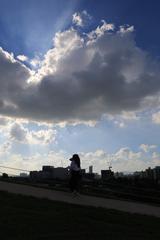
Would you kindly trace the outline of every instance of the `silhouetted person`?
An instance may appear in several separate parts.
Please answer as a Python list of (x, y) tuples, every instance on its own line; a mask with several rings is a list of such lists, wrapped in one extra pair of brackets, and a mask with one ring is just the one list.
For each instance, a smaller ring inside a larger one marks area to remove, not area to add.
[(80, 159), (78, 155), (79, 154), (74, 154), (70, 160), (71, 162), (69, 169), (70, 169), (70, 186), (71, 192), (73, 192), (75, 196), (77, 195), (79, 191), (79, 187), (81, 178), (81, 172)]

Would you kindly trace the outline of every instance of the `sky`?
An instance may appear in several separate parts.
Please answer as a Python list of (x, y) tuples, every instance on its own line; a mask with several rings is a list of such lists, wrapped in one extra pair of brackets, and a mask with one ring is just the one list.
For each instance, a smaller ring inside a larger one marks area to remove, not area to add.
[[(114, 171), (133, 172), (160, 165), (160, 147), (159, 143), (160, 123), (160, 50), (159, 14), (160, 4), (158, 0), (153, 1), (121, 0), (67, 0), (0, 0), (0, 134), (0, 165), (32, 170), (41, 169), (42, 165), (53, 165), (57, 167), (68, 167), (70, 158), (75, 152), (80, 155), (82, 167), (86, 169), (92, 164), (95, 172), (106, 169), (111, 165)], [(1, 167), (1, 172), (5, 171)]]

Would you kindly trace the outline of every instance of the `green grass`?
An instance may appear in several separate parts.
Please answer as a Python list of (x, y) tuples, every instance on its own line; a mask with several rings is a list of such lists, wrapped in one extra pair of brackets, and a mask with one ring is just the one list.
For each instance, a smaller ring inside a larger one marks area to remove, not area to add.
[(47, 200), (11, 194), (4, 192), (0, 192), (0, 239), (5, 240), (39, 240), (43, 239), (48, 240), (54, 239), (55, 240), (65, 239), (74, 240), (91, 240), (98, 239), (96, 240), (106, 239), (110, 240), (114, 239), (123, 240), (160, 240), (160, 219), (136, 214), (129, 214), (118, 211), (102, 209), (102, 208), (85, 207), (68, 204), (66, 203), (54, 202)]

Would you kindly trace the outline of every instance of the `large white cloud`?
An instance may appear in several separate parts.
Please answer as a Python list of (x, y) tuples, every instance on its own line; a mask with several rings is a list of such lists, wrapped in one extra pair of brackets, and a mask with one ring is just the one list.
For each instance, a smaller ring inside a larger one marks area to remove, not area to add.
[[(160, 156), (158, 152), (152, 152), (151, 156), (148, 152), (145, 152), (142, 148), (142, 151), (134, 151), (127, 147), (123, 147), (125, 148), (121, 148), (114, 153), (108, 153), (102, 150), (98, 150), (94, 152), (85, 153), (81, 153), (80, 155), (82, 160), (82, 164), (83, 168), (87, 168), (87, 170), (90, 165), (93, 165), (95, 172), (99, 172), (103, 169), (108, 169), (110, 165), (115, 173), (117, 171), (120, 172), (130, 171), (131, 172), (139, 170), (143, 170), (149, 167), (149, 166), (153, 168), (154, 167), (160, 164)], [(149, 149), (149, 147), (153, 150), (152, 146), (147, 145)]]
[[(107, 153), (106, 151), (99, 149), (95, 151), (91, 152), (80, 152), (79, 155), (81, 159), (81, 167), (87, 171), (88, 171), (90, 165), (92, 165), (95, 173), (96, 172), (100, 173), (101, 170), (108, 169), (111, 165), (114, 172), (130, 172), (143, 170), (149, 167), (153, 168), (160, 164), (160, 156), (159, 152), (153, 151), (149, 154), (143, 151), (134, 151), (127, 147), (120, 148), (120, 149), (113, 153)], [(0, 147), (0, 153), (3, 157), (3, 160), (1, 161), (1, 165), (17, 168), (29, 170), (40, 170), (43, 165), (50, 165), (56, 167), (67, 167), (70, 163), (69, 159), (71, 156), (62, 151), (47, 151), (44, 153), (38, 153), (38, 152), (26, 157), (20, 154), (10, 153), (4, 153), (4, 149), (7, 149), (11, 146), (7, 142)], [(3, 170), (9, 172), (7, 173), (17, 174), (18, 172), (7, 170), (5, 169)]]
[(11, 140), (17, 141), (23, 143), (30, 144), (30, 145), (34, 144), (45, 145), (55, 141), (57, 131), (49, 128), (44, 130), (45, 129), (37, 130), (29, 130), (29, 129), (24, 127), (22, 124), (18, 123), (13, 123), (9, 128), (9, 129), (8, 133)]
[(34, 74), (25, 66), (14, 59), (13, 55), (8, 53), (0, 48), (0, 114), (13, 117), (25, 118), (34, 120), (43, 121), (62, 122), (67, 121), (72, 122), (81, 121), (98, 120), (103, 115), (107, 113), (112, 114), (116, 114), (124, 112), (131, 112), (153, 106), (152, 104), (157, 96), (159, 96), (160, 86), (159, 75), (160, 77), (159, 62), (153, 59), (145, 52), (136, 46), (133, 31), (133, 26), (121, 26), (117, 32), (113, 24), (107, 24), (104, 20), (101, 25), (94, 30), (86, 34), (79, 34), (76, 29), (71, 28), (63, 32), (59, 32), (55, 35), (53, 48), (48, 51), (40, 65), (40, 67)]
[(11, 153), (13, 154), (8, 154), (4, 161), (1, 161), (1, 167), (0, 172), (7, 172), (8, 174), (19, 175), (19, 173), (22, 171), (18, 171), (10, 169), (3, 168), (3, 166), (7, 166), (8, 167), (21, 169), (30, 171), (37, 170), (41, 170), (43, 165), (48, 165), (56, 167), (67, 167), (70, 163), (69, 159), (66, 158), (63, 151), (57, 152), (51, 151), (48, 153), (35, 153), (34, 155), (27, 157), (22, 156), (24, 155), (19, 154)]

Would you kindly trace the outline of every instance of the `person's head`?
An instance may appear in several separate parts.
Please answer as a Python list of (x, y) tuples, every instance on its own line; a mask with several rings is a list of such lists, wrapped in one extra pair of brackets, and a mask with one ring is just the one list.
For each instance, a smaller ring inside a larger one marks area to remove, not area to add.
[(72, 161), (74, 160), (78, 167), (80, 167), (80, 159), (78, 154), (73, 154), (72, 158), (69, 160)]

